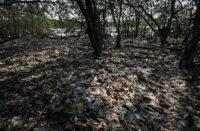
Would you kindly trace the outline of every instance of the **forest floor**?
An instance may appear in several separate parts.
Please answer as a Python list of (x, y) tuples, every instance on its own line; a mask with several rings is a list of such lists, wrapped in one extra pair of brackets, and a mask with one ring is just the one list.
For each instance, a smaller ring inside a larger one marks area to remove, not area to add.
[(123, 40), (123, 48), (116, 51), (114, 44), (111, 42), (100, 58), (95, 59), (87, 38), (72, 38), (67, 40), (34, 39), (29, 41), (16, 40), (2, 44), (0, 48), (0, 130), (23, 130), (44, 131), (59, 130), (57, 131), (70, 130), (140, 130), (144, 131), (159, 130), (200, 130), (200, 68), (197, 67), (189, 72), (178, 69), (180, 54), (167, 48), (161, 48), (158, 44), (141, 40)]

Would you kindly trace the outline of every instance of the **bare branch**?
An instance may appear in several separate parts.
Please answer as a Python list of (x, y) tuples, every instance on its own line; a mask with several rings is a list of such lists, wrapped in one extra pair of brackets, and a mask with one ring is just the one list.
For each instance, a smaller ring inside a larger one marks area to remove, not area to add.
[(54, 4), (59, 3), (59, 0), (55, 1), (57, 2), (52, 1), (42, 0), (30, 0), (32, 1), (28, 0), (11, 0), (13, 1), (8, 1), (0, 2), (0, 6), (10, 6), (16, 3), (47, 3)]

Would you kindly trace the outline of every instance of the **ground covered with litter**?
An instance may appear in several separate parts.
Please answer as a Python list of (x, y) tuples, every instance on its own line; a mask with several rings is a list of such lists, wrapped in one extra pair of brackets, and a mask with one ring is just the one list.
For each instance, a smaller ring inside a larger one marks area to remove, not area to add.
[[(75, 130), (136, 130), (146, 131), (161, 130), (179, 130), (183, 131), (190, 130), (200, 130), (200, 68), (197, 67), (188, 72), (179, 69), (178, 66), (181, 54), (176, 51), (171, 50), (172, 47), (160, 47), (156, 42), (136, 39), (123, 39), (122, 44), (123, 48), (119, 50), (115, 50), (114, 39), (108, 39), (107, 46), (101, 58), (95, 58), (93, 54), (87, 38), (82, 38), (71, 38), (67, 40), (37, 39), (33, 39), (28, 41), (22, 40), (16, 40), (2, 44), (0, 48), (0, 130), (13, 130), (54, 131)], [(200, 64), (197, 59), (197, 65)]]

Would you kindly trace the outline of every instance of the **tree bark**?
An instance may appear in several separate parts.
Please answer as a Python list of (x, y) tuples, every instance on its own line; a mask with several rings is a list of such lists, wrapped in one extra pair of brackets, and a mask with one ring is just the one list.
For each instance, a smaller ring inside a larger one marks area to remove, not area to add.
[(85, 2), (84, 2), (81, 0), (76, 0), (77, 3), (86, 20), (87, 26), (87, 30), (86, 32), (89, 36), (91, 43), (92, 46), (94, 50), (94, 54), (98, 57), (101, 55), (102, 51), (102, 47), (104, 40), (102, 33), (101, 23), (100, 22), (97, 10), (95, 1), (93, 0), (85, 0)]
[(136, 21), (135, 28), (134, 37), (137, 38), (138, 36), (139, 31), (140, 19), (140, 15), (137, 10), (136, 12), (135, 10)]
[(193, 65), (193, 61), (195, 57), (197, 54), (197, 52), (200, 46), (200, 42), (199, 44), (200, 38), (199, 39), (200, 33), (200, 1), (197, 6), (196, 12), (195, 13), (194, 24), (192, 28), (192, 36), (191, 38), (185, 46), (184, 52), (182, 58), (180, 62), (180, 67), (183, 69), (188, 69), (192, 67)]
[(159, 35), (161, 42), (161, 46), (166, 45), (168, 45), (167, 38), (169, 34), (170, 29), (166, 27), (159, 30)]

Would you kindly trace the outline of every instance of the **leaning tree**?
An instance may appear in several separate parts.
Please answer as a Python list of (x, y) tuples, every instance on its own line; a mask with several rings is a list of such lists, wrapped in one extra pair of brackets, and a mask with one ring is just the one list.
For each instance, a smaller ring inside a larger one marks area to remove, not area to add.
[(124, 3), (125, 4), (128, 6), (132, 7), (144, 20), (149, 26), (154, 33), (159, 37), (161, 41), (161, 45), (165, 45), (168, 44), (167, 39), (169, 35), (170, 35), (172, 22), (175, 17), (183, 8), (184, 7), (180, 6), (181, 2), (176, 2), (180, 0), (159, 1), (145, 1), (137, 0), (133, 1), (129, 0), (125, 0)]

